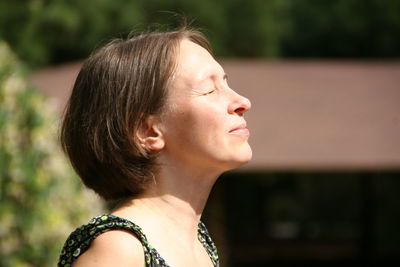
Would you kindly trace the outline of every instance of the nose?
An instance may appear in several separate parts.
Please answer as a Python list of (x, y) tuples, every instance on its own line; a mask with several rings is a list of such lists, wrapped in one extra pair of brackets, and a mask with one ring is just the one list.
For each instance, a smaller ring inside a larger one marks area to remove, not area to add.
[(251, 103), (249, 99), (245, 97), (244, 97), (237, 93), (233, 91), (232, 91), (234, 95), (233, 94), (233, 98), (229, 106), (228, 111), (231, 114), (235, 113), (241, 116), (251, 108)]

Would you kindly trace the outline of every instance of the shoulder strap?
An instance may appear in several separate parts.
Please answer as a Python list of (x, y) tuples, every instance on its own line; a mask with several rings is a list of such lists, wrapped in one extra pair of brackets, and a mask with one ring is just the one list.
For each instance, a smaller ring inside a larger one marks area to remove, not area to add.
[(110, 215), (103, 215), (94, 218), (88, 223), (83, 225), (72, 232), (66, 241), (62, 250), (58, 264), (59, 267), (68, 267), (82, 254), (87, 250), (94, 239), (101, 234), (111, 230), (126, 230), (133, 234), (139, 239), (143, 246), (145, 257), (145, 266), (153, 266), (153, 262), (157, 261), (157, 266), (161, 266), (163, 259), (159, 256), (157, 251), (150, 246), (141, 228), (132, 222), (116, 216)]
[(217, 249), (213, 241), (212, 240), (210, 235), (204, 223), (200, 221), (198, 225), (198, 238), (206, 250), (212, 261), (214, 265), (214, 266), (219, 267), (219, 259)]

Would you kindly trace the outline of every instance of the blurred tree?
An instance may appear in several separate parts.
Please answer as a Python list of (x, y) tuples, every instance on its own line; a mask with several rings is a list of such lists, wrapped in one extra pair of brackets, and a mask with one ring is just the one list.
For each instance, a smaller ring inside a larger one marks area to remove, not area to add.
[(0, 40), (0, 266), (51, 266), (55, 263), (67, 234), (75, 227), (85, 221), (91, 216), (102, 212), (101, 202), (92, 194), (83, 190), (78, 179), (64, 158), (57, 144), (57, 121), (55, 117), (55, 112), (50, 103), (37, 92), (28, 86), (25, 81), (23, 68), (5, 43)]
[(0, 37), (7, 41), (26, 62), (33, 66), (39, 66), (50, 62), (54, 63), (67, 61), (85, 56), (104, 39), (108, 39), (120, 33), (127, 33), (131, 27), (141, 21), (141, 14), (138, 5), (139, 1), (119, 0), (115, 1), (103, 0), (90, 0), (86, 1), (70, 0), (56, 0), (52, 1), (38, 0), (27, 0), (23, 1), (3, 0), (0, 4)]
[(235, 55), (249, 57), (266, 57), (273, 58), (281, 55), (281, 41), (290, 28), (290, 21), (287, 16), (287, 12), (291, 4), (288, 0), (270, 0), (266, 1), (262, 0), (243, 1), (239, 0), (230, 1), (226, 0), (228, 27), (227, 43), (226, 47), (229, 51), (223, 55), (230, 56)]
[(400, 57), (400, 34), (400, 2), (388, 0), (334, 0), (328, 1), (310, 0), (308, 1), (291, 1), (290, 10), (290, 18), (292, 22), (292, 27), (291, 31), (282, 42), (282, 56), (293, 57), (350, 57), (367, 58)]
[(170, 13), (178, 13), (194, 20), (193, 26), (203, 28), (213, 44), (217, 56), (234, 57), (356, 57), (360, 58), (383, 57), (400, 57), (400, 34), (400, 2), (389, 0), (335, 0), (325, 1), (311, 0), (307, 1), (285, 0), (222, 0), (218, 1), (206, 0), (175, 0), (171, 1), (155, 0), (89, 0), (85, 1), (71, 0), (27, 0), (23, 1), (3, 0), (0, 3), (0, 37), (10, 43), (20, 57), (32, 66), (39, 66), (50, 63), (57, 63), (74, 60), (85, 57), (102, 42), (115, 37), (126, 37), (131, 30), (139, 31), (144, 30), (152, 23), (165, 24), (176, 26), (178, 20)]

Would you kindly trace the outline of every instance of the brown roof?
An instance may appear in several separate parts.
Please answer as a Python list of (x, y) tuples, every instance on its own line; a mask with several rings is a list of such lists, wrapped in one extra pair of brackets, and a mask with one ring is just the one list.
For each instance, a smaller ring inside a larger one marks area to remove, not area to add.
[[(253, 160), (242, 169), (261, 170), (351, 170), (355, 169), (368, 170), (400, 169), (400, 62), (384, 62), (284, 61), (271, 62), (265, 61), (247, 61), (225, 60), (221, 62), (229, 76), (230, 86), (252, 100), (252, 110), (246, 115), (251, 133), (250, 141), (254, 154)], [(32, 83), (49, 95), (58, 99), (61, 111), (80, 66), (79, 62), (42, 70), (34, 74), (31, 79)]]

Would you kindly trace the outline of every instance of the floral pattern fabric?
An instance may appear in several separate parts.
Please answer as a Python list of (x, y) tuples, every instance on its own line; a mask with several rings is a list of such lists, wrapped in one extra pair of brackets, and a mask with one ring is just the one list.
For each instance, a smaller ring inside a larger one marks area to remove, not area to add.
[[(70, 267), (76, 259), (88, 249), (91, 243), (96, 237), (105, 232), (112, 230), (125, 230), (135, 235), (140, 241), (142, 243), (145, 257), (145, 261), (144, 265), (147, 267), (170, 267), (154, 248), (152, 248), (143, 232), (141, 228), (132, 222), (123, 218), (111, 215), (102, 215), (92, 219), (89, 223), (83, 225), (70, 234), (63, 247), (58, 264), (59, 267)], [(198, 238), (206, 250), (214, 266), (219, 267), (219, 262), (217, 250), (204, 224), (201, 221), (198, 226)]]

